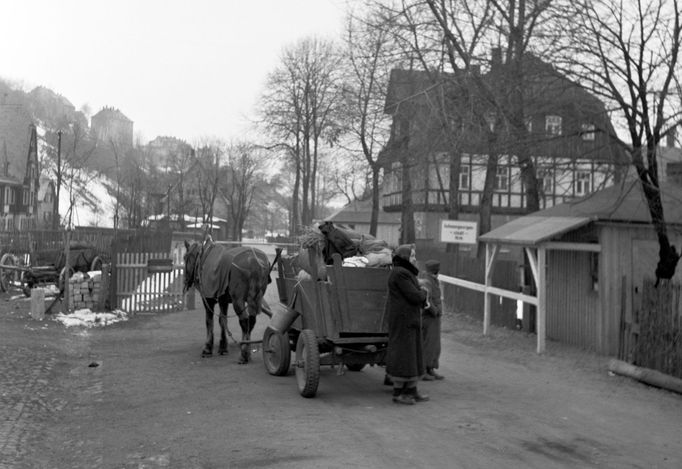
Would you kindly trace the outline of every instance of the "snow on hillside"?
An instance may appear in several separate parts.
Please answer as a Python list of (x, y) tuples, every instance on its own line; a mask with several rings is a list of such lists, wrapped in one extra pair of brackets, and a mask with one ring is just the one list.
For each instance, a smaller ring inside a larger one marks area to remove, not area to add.
[[(73, 178), (68, 176), (68, 171), (60, 192), (59, 203), (59, 211), (62, 218), (67, 216), (70, 203), (70, 187), (73, 187), (74, 201), (72, 220), (73, 226), (86, 226), (113, 227), (113, 221), (115, 209), (115, 197), (112, 196), (115, 183), (106, 177), (99, 175), (95, 172), (84, 169), (78, 171)], [(43, 139), (45, 132), (42, 127), (38, 126), (39, 157), (41, 165), (41, 178), (46, 178), (56, 183), (56, 164), (48, 150), (49, 144)]]

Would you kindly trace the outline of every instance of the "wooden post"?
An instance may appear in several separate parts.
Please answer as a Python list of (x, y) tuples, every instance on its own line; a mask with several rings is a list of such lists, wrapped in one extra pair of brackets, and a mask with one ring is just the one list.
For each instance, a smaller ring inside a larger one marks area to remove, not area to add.
[(32, 288), (31, 291), (31, 315), (33, 319), (40, 320), (44, 320), (45, 310), (45, 299), (44, 290), (41, 288)]
[(537, 274), (538, 278), (537, 291), (538, 302), (537, 311), (537, 322), (536, 326), (537, 336), (537, 353), (540, 354), (545, 352), (546, 340), (546, 261), (546, 248), (542, 246), (538, 248), (538, 270)]
[(498, 244), (491, 245), (486, 242), (486, 252), (485, 275), (484, 307), (484, 325), (483, 334), (488, 335), (491, 319), (491, 293), (488, 292), (488, 287), (490, 287), (492, 283), (492, 278), (494, 263), (496, 259), (499, 248)]

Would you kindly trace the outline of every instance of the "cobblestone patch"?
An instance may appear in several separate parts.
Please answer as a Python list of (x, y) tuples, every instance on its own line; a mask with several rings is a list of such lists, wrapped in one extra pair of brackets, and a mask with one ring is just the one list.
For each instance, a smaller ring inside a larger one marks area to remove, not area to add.
[(57, 360), (51, 357), (37, 355), (35, 350), (12, 347), (0, 347), (0, 408), (0, 469), (7, 469), (21, 467), (35, 444), (39, 443), (56, 412), (61, 411), (66, 403), (63, 399), (52, 397), (49, 378)]

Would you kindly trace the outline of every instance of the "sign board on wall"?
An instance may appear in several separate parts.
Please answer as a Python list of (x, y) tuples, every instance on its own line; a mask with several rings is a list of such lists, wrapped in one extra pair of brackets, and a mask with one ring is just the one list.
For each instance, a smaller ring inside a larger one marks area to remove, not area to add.
[(441, 242), (449, 243), (468, 244), (476, 244), (478, 231), (477, 226), (477, 222), (473, 222), (454, 220), (441, 220)]

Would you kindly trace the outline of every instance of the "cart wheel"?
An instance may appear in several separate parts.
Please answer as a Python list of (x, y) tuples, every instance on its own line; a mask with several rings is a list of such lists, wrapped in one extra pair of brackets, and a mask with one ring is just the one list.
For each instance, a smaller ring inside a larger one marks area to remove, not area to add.
[(365, 364), (359, 364), (356, 363), (352, 364), (346, 364), (346, 368), (347, 367), (349, 371), (358, 372), (362, 370), (365, 366)]
[(103, 262), (101, 257), (100, 256), (96, 256), (91, 262), (90, 271), (101, 271), (102, 269)]
[(304, 397), (310, 398), (315, 396), (319, 384), (320, 370), (320, 363), (319, 350), (316, 337), (313, 331), (309, 329), (305, 329), (301, 331), (298, 339), (296, 349), (296, 366), (295, 370), (296, 378), (300, 394)]
[(7, 292), (14, 281), (15, 282), (17, 279), (17, 271), (6, 269), (2, 269), (3, 266), (17, 266), (17, 261), (15, 256), (9, 253), (4, 253), (0, 259), (0, 287), (3, 292)]
[(279, 332), (268, 326), (264, 331), (262, 348), (264, 365), (269, 374), (276, 376), (285, 376), (288, 372), (291, 360), (291, 352), (287, 334), (286, 336)]

